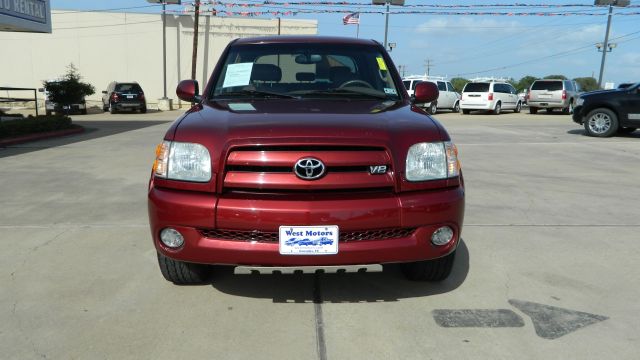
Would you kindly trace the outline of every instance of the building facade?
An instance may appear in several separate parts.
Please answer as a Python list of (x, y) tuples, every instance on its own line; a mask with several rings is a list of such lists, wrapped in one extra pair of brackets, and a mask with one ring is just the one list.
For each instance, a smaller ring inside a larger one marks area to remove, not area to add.
[[(164, 95), (163, 76), (163, 23), (161, 14), (62, 11), (52, 10), (52, 34), (40, 34), (0, 32), (0, 44), (2, 51), (0, 58), (0, 87), (41, 88), (43, 80), (52, 80), (65, 74), (71, 62), (78, 69), (84, 81), (93, 85), (97, 93), (87, 99), (89, 106), (99, 106), (102, 93), (111, 81), (137, 81), (143, 87), (150, 109)], [(271, 35), (317, 34), (317, 20), (237, 18), (218, 17), (202, 15), (199, 21), (198, 54), (196, 78), (203, 88), (226, 45), (235, 38)], [(194, 19), (193, 15), (167, 15), (166, 27), (167, 41), (167, 97), (174, 99), (174, 106), (179, 104), (174, 92), (179, 80), (191, 78)]]

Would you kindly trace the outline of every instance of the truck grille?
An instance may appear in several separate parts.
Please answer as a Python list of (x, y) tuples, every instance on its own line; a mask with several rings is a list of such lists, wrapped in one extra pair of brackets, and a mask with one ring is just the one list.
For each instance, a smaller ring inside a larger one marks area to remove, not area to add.
[[(252, 242), (250, 241), (263, 242), (278, 242), (278, 232), (248, 231), (230, 230), (218, 229), (199, 229), (201, 235), (207, 238), (219, 240), (241, 241)], [(384, 240), (400, 238), (411, 236), (417, 228), (392, 228), (390, 229), (381, 229), (358, 231), (350, 231), (340, 232), (339, 239), (340, 242), (347, 242), (373, 240)]]
[[(391, 156), (384, 148), (372, 147), (344, 146), (250, 146), (252, 147), (235, 148), (228, 154), (224, 170), (223, 186), (225, 191), (243, 191), (270, 192), (350, 190), (393, 189), (395, 184)], [(295, 163), (304, 158), (313, 158), (321, 161), (326, 169), (325, 175), (317, 179), (311, 180), (304, 180), (295, 175), (294, 169)], [(381, 174), (371, 174), (370, 170), (371, 166), (386, 166), (388, 172)]]

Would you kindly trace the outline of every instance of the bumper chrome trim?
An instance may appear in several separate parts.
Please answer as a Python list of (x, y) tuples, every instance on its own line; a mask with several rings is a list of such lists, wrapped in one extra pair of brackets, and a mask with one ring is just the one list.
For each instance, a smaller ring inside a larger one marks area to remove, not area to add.
[(364, 265), (325, 266), (302, 266), (280, 267), (268, 267), (238, 266), (234, 268), (234, 274), (239, 275), (262, 274), (303, 274), (326, 273), (346, 273), (369, 272), (382, 272), (384, 267), (380, 264), (366, 264)]

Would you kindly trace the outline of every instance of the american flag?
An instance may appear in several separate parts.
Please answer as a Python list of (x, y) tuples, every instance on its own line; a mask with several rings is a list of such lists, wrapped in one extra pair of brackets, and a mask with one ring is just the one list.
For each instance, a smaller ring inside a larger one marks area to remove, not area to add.
[(350, 13), (343, 17), (343, 23), (344, 25), (353, 24), (359, 25), (359, 15), (361, 15), (357, 12), (355, 13)]

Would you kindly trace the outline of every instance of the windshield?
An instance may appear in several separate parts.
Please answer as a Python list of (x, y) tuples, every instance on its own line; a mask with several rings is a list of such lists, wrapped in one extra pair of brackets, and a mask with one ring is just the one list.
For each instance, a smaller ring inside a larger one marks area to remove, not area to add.
[(265, 98), (272, 97), (287, 98), (321, 98), (334, 97), (342, 99), (375, 99), (396, 100), (400, 99), (400, 93), (389, 71), (387, 62), (377, 48), (369, 46), (302, 44), (248, 44), (231, 48), (211, 94), (212, 98)]

